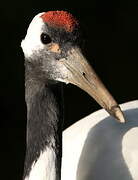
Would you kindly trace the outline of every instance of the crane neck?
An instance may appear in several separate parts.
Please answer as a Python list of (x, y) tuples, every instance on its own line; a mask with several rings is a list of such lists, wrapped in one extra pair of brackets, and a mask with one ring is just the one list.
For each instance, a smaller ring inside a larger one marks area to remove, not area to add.
[(62, 146), (62, 121), (63, 117), (62, 98), (62, 88), (60, 84), (47, 85), (47, 83), (41, 82), (36, 79), (26, 77), (25, 84), (25, 96), (27, 108), (27, 135), (26, 154), (24, 170), (24, 180), (61, 180), (61, 168)]

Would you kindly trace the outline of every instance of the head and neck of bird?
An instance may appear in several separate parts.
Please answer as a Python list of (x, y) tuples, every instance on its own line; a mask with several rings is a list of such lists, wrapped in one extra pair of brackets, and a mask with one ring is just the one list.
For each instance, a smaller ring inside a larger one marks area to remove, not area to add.
[(116, 102), (102, 83), (84, 56), (79, 45), (80, 40), (79, 35), (79, 23), (71, 14), (65, 11), (50, 11), (45, 13), (41, 13), (34, 17), (34, 18), (30, 24), (25, 38), (21, 44), (25, 57), (25, 96), (27, 107), (27, 143), (25, 164), (24, 173), (24, 180), (61, 180), (61, 169), (62, 147), (62, 122), (63, 118), (62, 97), (62, 85), (58, 82), (71, 83), (79, 87), (85, 91), (91, 96), (105, 109), (112, 115), (121, 122), (124, 122), (123, 114)]

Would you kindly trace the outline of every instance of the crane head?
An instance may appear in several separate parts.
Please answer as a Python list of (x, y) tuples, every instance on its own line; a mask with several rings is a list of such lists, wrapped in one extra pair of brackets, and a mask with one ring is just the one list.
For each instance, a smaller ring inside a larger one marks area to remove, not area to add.
[(50, 11), (48, 12), (44, 12), (36, 15), (30, 24), (25, 38), (21, 44), (25, 57), (25, 63), (30, 65), (32, 67), (31, 69), (34, 73), (34, 77), (40, 81), (46, 81), (51, 80), (57, 82), (65, 82), (66, 84), (71, 83), (79, 87), (85, 91), (91, 96), (110, 114), (123, 123), (125, 120), (122, 112), (119, 106), (107, 89), (105, 87), (95, 72), (86, 59), (81, 50), (79, 43), (80, 33), (79, 24), (77, 20), (69, 13), (65, 11)]

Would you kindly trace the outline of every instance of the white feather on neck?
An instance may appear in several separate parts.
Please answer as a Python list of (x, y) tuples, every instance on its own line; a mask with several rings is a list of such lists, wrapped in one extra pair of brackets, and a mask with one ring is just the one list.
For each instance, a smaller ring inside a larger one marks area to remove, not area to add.
[(56, 156), (55, 152), (52, 147), (46, 147), (46, 149), (40, 153), (40, 155), (36, 162), (33, 163), (29, 174), (24, 180), (56, 180), (56, 165), (55, 167)]

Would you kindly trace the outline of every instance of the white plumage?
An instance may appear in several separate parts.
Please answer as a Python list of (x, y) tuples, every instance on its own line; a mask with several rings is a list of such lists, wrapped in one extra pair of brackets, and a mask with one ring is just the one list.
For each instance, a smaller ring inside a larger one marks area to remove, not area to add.
[(62, 171), (62, 180), (138, 180), (138, 145), (137, 141), (138, 135), (138, 100), (120, 105), (125, 114), (126, 120), (127, 120), (126, 124), (121, 124), (117, 122), (104, 110), (103, 109), (93, 113), (81, 120), (74, 124), (63, 132), (63, 148)]

